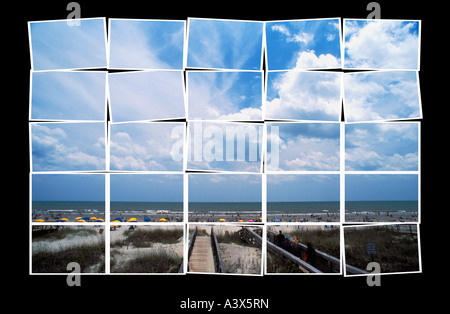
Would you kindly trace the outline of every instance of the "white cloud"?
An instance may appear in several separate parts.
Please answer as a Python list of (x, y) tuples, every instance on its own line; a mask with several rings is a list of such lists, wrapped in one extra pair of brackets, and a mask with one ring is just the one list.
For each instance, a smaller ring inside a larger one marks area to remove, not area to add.
[(313, 49), (309, 51), (304, 51), (299, 53), (297, 58), (296, 65), (294, 69), (302, 69), (325, 68), (337, 68), (341, 67), (340, 60), (334, 56), (330, 54), (320, 54), (318, 57)]
[(272, 79), (269, 75), (269, 83), (273, 85), (267, 88), (277, 90), (277, 97), (266, 102), (266, 118), (279, 119), (328, 120), (338, 121), (340, 118), (340, 113), (341, 101), (340, 97), (341, 77), (340, 73), (301, 72), (287, 72), (282, 74), (276, 79)]
[(367, 23), (361, 28), (357, 28), (354, 23), (346, 23), (346, 37), (351, 36), (346, 40), (345, 45), (346, 55), (345, 66), (350, 68), (367, 68), (390, 69), (417, 69), (418, 65), (418, 36), (410, 33), (410, 29), (413, 27), (413, 23), (409, 23), (403, 24), (399, 21), (372, 21)]

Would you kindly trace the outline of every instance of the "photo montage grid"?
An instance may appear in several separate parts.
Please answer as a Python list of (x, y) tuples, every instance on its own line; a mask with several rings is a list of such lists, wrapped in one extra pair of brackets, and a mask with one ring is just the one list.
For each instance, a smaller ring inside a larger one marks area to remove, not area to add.
[(260, 276), (278, 274), (331, 274), (347, 276), (369, 276), (375, 268), (379, 274), (421, 273), (419, 237), (420, 215), (420, 125), (422, 117), (419, 80), (421, 20), (401, 20), (329, 18), (265, 21), (194, 18), (175, 20), (84, 18), (75, 20), (29, 21), (28, 28), (31, 66), (29, 107), (30, 185), (30, 274), (96, 273), (101, 274), (230, 274)]

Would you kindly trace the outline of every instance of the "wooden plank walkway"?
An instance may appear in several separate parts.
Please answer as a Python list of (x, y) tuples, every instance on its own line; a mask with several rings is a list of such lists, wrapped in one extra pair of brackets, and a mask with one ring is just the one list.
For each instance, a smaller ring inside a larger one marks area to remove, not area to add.
[(211, 247), (211, 238), (208, 236), (197, 236), (194, 243), (189, 261), (189, 268), (191, 272), (197, 272), (214, 273), (215, 271), (212, 248)]

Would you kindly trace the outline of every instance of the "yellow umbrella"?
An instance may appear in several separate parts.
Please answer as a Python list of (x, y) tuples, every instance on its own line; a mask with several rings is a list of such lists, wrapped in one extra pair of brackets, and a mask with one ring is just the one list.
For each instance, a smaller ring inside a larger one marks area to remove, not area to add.
[(238, 222), (244, 222), (244, 220), (238, 220)]
[(46, 222), (42, 219), (38, 219), (36, 220), (34, 221), (36, 222)]
[(129, 222), (133, 222), (138, 220), (135, 218), (131, 218), (127, 221)]
[(161, 218), (160, 220), (161, 222), (165, 222), (168, 221), (164, 218)]
[(114, 223), (121, 222), (118, 220), (113, 220), (115, 221), (111, 221)]
[(97, 220), (97, 218), (95, 217), (91, 217), (90, 220)]
[(222, 218), (218, 220), (221, 221), (223, 222), (226, 221), (226, 220)]
[(86, 222), (86, 221), (82, 219), (78, 219), (80, 220), (77, 220), (77, 222)]
[(59, 220), (68, 221), (68, 219), (66, 218), (62, 218)]
[(75, 220), (78, 220), (82, 218), (83, 217), (76, 217)]
[(95, 219), (98, 221), (100, 221), (104, 222), (104, 220), (100, 218)]

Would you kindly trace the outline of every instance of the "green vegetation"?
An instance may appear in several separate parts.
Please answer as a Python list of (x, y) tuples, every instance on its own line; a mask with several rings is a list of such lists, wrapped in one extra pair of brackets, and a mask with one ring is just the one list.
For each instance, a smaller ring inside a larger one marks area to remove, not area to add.
[(376, 242), (376, 253), (373, 257), (373, 261), (379, 263), (381, 268), (381, 273), (398, 272), (419, 271), (418, 243), (416, 235), (407, 233), (401, 233), (393, 228), (376, 226), (378, 227), (350, 228), (344, 229), (345, 251), (346, 263), (359, 268), (364, 269), (371, 260), (366, 251), (366, 242)]
[(98, 241), (98, 243), (78, 245), (70, 248), (55, 252), (47, 251), (41, 251), (32, 255), (32, 273), (61, 273), (72, 272), (72, 270), (67, 271), (67, 265), (72, 262), (79, 263), (81, 272), (105, 272), (104, 258), (105, 250), (105, 245), (104, 241)]
[(117, 247), (124, 246), (132, 245), (138, 248), (151, 247), (154, 242), (162, 243), (167, 244), (177, 243), (182, 236), (183, 236), (183, 232), (182, 228), (166, 229), (153, 228), (151, 229), (143, 229), (127, 230), (123, 233), (124, 239), (116, 241), (112, 245)]
[(113, 258), (111, 261), (111, 271), (117, 273), (177, 273), (182, 266), (183, 258), (176, 255), (169, 253), (164, 250), (160, 250), (153, 252), (139, 253), (136, 257), (128, 261), (122, 265), (117, 265)]
[(301, 229), (293, 231), (288, 234), (291, 239), (296, 236), (299, 242), (303, 244), (312, 243), (315, 249), (316, 249), (337, 258), (341, 257), (340, 256), (340, 231), (337, 227), (330, 230), (310, 230), (306, 229), (302, 230)]

